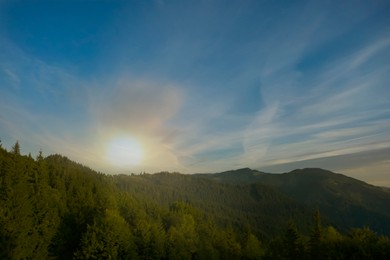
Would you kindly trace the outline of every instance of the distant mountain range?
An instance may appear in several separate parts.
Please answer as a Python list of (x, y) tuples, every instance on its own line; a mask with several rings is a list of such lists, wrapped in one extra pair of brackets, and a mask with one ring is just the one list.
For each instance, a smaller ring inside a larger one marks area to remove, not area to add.
[(266, 237), (278, 232), (291, 218), (305, 231), (310, 226), (312, 214), (316, 209), (320, 210), (324, 222), (344, 231), (354, 227), (368, 226), (375, 231), (381, 234), (390, 234), (390, 193), (388, 189), (371, 185), (344, 175), (317, 168), (298, 169), (287, 173), (279, 174), (270, 174), (246, 168), (213, 174), (198, 174), (188, 175), (168, 173), (149, 174), (129, 176), (125, 175), (115, 176), (118, 187), (125, 190), (143, 194), (160, 203), (168, 204), (178, 200), (186, 201), (204, 210), (218, 219), (228, 222), (234, 220), (238, 223), (249, 223), (256, 231), (257, 235)]

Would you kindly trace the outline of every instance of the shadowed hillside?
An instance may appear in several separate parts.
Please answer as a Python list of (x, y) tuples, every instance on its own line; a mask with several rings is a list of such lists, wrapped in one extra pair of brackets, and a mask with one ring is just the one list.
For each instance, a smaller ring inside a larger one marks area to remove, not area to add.
[(268, 174), (246, 168), (237, 170), (224, 172), (215, 174), (199, 174), (195, 176), (213, 180), (220, 183), (243, 184), (259, 184), (271, 187), (289, 197), (302, 204), (311, 208), (319, 208), (324, 216), (334, 225), (344, 230), (348, 228), (367, 225), (381, 233), (390, 234), (390, 207), (388, 206), (390, 202), (390, 192), (386, 189), (374, 186), (341, 174), (337, 174), (326, 170), (315, 168), (299, 169), (283, 174)]

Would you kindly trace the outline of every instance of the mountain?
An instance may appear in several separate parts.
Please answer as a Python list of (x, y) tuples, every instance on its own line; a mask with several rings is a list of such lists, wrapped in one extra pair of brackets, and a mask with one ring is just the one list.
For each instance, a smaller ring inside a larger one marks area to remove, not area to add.
[(170, 173), (165, 172), (161, 173), (128, 176), (126, 175), (114, 176), (117, 186), (121, 189), (131, 194), (135, 194), (147, 197), (161, 205), (169, 205), (176, 201), (183, 201), (200, 209), (208, 215), (215, 219), (223, 226), (231, 224), (238, 230), (243, 228), (245, 225), (249, 225), (257, 236), (268, 239), (281, 231), (287, 225), (290, 220), (294, 220), (300, 228), (307, 231), (312, 221), (312, 215), (314, 210), (280, 192), (272, 187), (260, 183), (244, 184), (221, 183), (205, 178), (199, 178), (195, 175), (187, 175), (176, 173)]
[(297, 169), (287, 173), (279, 174), (269, 174), (246, 168), (214, 174), (197, 174), (196, 177), (213, 180), (221, 183), (240, 184), (261, 184), (275, 189), (290, 198), (311, 208), (319, 208), (321, 212), (327, 219), (332, 224), (343, 230), (353, 227), (368, 225), (379, 233), (390, 234), (390, 191), (381, 187), (377, 187), (341, 174), (317, 168)]
[(243, 169), (231, 170), (219, 173), (207, 174), (195, 174), (192, 176), (197, 177), (205, 177), (205, 178), (214, 180), (220, 182), (234, 184), (249, 184), (257, 182), (258, 179), (259, 181), (260, 176), (267, 175), (267, 173), (262, 172), (248, 168), (241, 168)]
[(389, 200), (389, 191), (342, 175), (319, 169), (305, 169), (277, 175), (264, 173), (247, 168), (214, 174), (201, 174), (187, 175), (164, 172), (153, 174), (131, 175), (108, 175), (96, 172), (61, 155), (51, 155), (45, 158), (41, 154), (35, 159), (20, 154), (19, 146), (15, 145), (10, 152), (0, 146), (0, 259), (311, 259), (383, 259), (390, 259), (390, 244), (388, 224), (390, 220), (387, 207)]
[(290, 219), (294, 220), (302, 230), (308, 230), (311, 224), (311, 215), (316, 209), (320, 210), (324, 223), (330, 224), (343, 231), (356, 227), (368, 226), (380, 234), (390, 234), (390, 191), (343, 175), (316, 168), (298, 169), (284, 174), (270, 174), (246, 168), (218, 173), (185, 175), (177, 173), (166, 173), (135, 175), (131, 176), (123, 175), (114, 177), (119, 188), (125, 191), (146, 196), (159, 203), (167, 205), (178, 200), (187, 202), (202, 209), (222, 223), (236, 223), (239, 228), (241, 223), (248, 223), (259, 237), (267, 238), (280, 232), (282, 226), (286, 226)]

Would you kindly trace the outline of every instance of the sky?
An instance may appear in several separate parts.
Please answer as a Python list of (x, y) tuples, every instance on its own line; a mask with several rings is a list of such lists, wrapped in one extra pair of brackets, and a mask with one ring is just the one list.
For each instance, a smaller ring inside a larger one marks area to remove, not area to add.
[(0, 0), (0, 137), (3, 147), (9, 149), (19, 139), (22, 153), (36, 155), (40, 149), (45, 156), (57, 153), (107, 174), (170, 171), (186, 173), (215, 172), (246, 167), (278, 173), (306, 167), (319, 167), (346, 174), (376, 185), (390, 186), (390, 2), (377, 0), (361, 1), (277, 1), (267, 0), (213, 1), (167, 1), (163, 0), (127, 1), (68, 1)]

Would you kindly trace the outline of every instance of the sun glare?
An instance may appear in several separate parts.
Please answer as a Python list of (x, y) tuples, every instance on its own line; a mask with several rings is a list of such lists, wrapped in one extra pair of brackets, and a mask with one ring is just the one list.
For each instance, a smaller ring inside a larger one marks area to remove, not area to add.
[(139, 165), (141, 161), (143, 156), (143, 152), (142, 148), (140, 144), (136, 139), (128, 137), (120, 137), (114, 139), (110, 141), (107, 147), (107, 158), (110, 163), (115, 166), (119, 167), (134, 166)]

